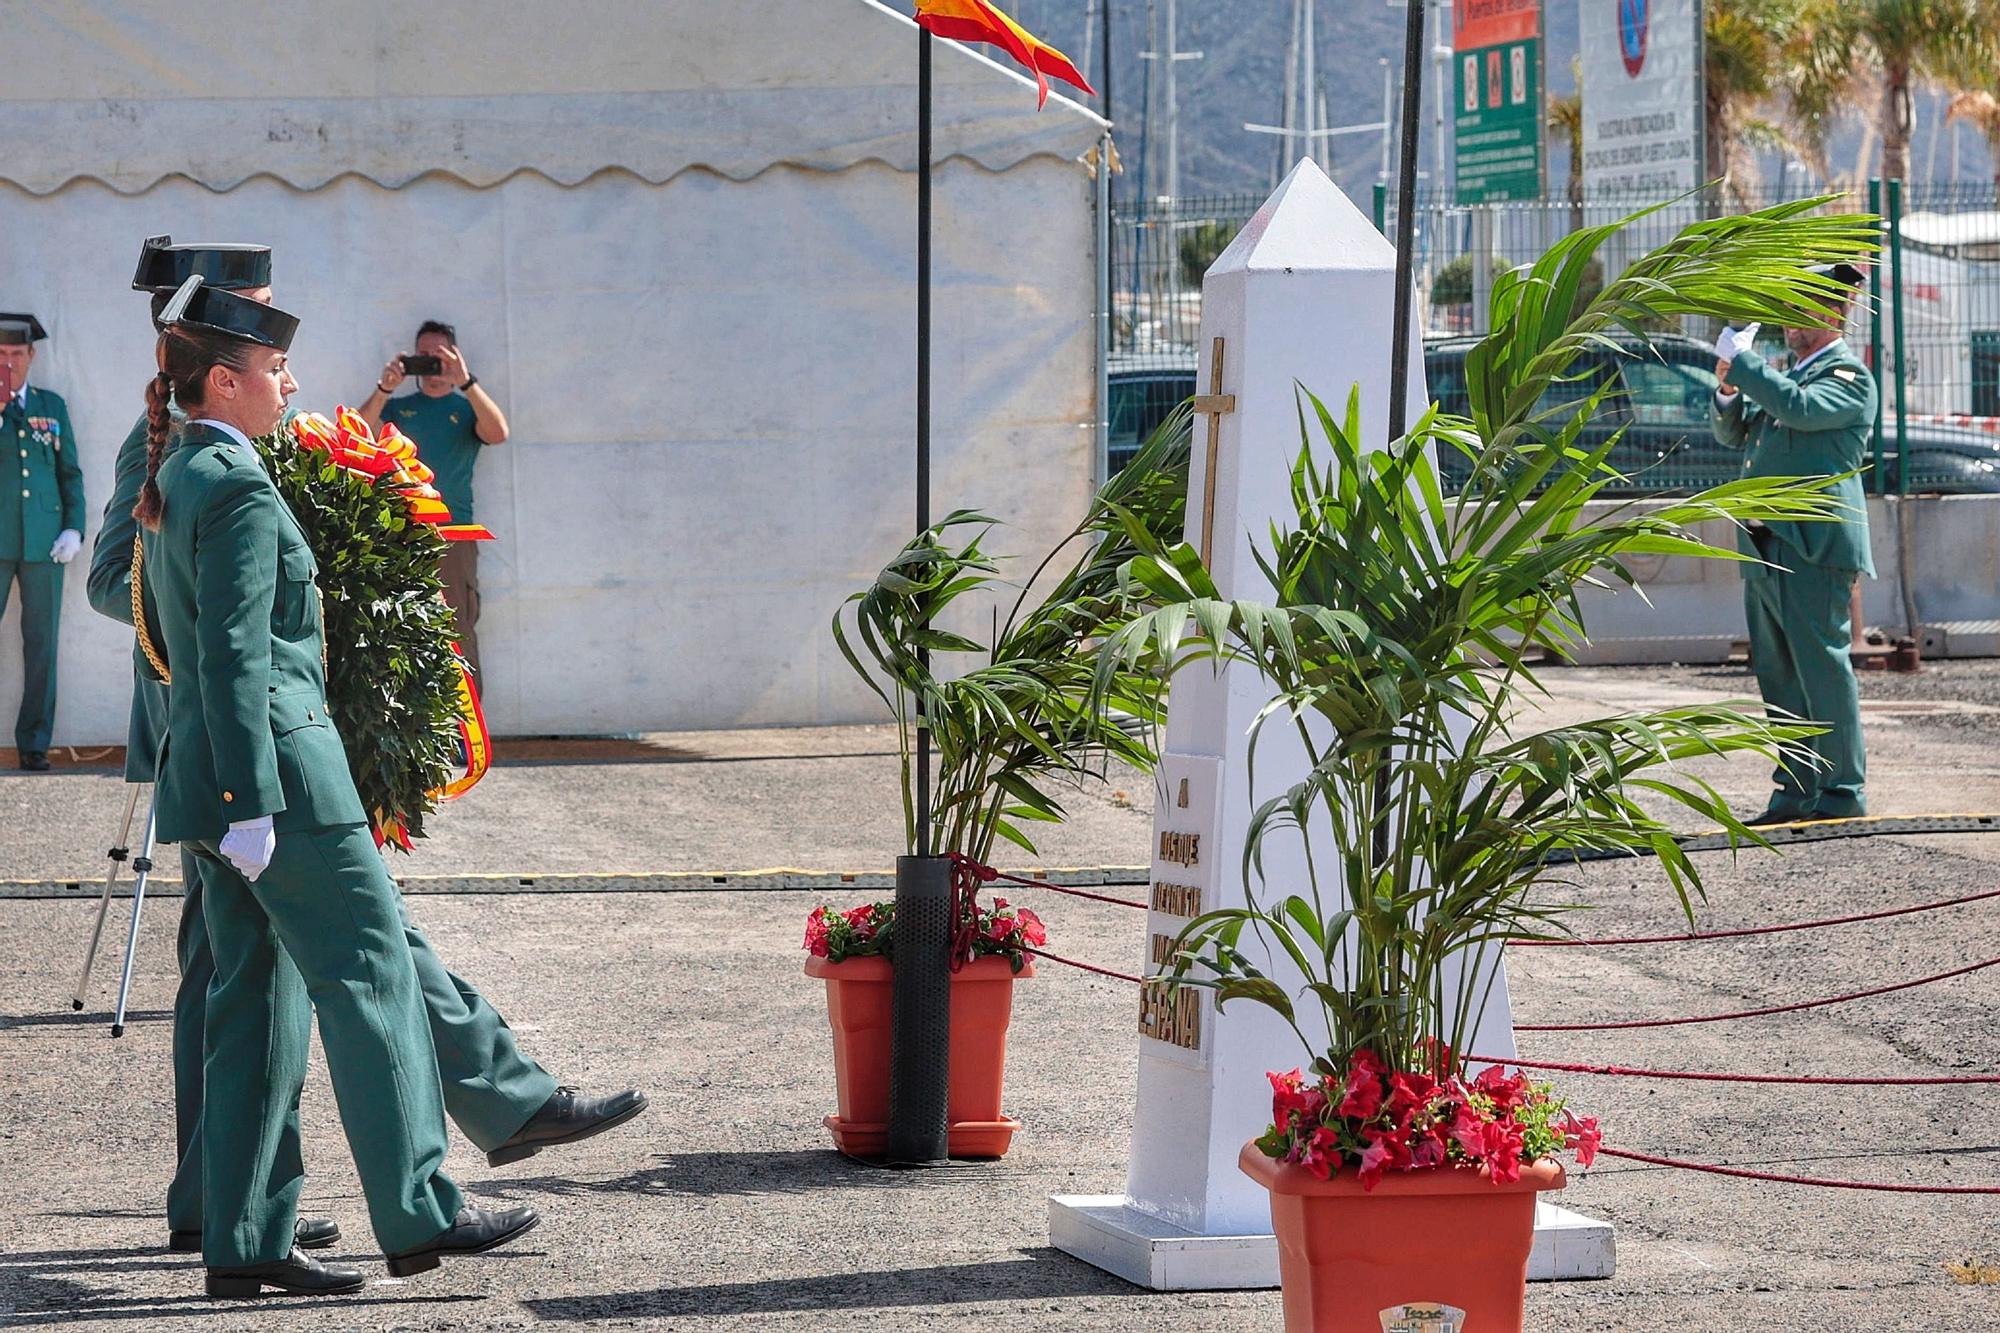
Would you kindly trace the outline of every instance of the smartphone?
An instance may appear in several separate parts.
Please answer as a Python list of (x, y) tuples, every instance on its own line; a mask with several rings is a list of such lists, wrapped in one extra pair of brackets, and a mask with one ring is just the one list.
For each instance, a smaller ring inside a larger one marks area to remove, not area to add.
[(440, 357), (433, 355), (405, 355), (399, 357), (404, 374), (418, 376), (434, 376), (442, 373), (442, 363)]

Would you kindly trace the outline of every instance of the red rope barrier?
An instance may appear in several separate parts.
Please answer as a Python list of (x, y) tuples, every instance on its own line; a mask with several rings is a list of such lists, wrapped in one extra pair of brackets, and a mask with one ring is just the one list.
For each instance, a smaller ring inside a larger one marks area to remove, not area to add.
[(1512, 1065), (1527, 1069), (1598, 1075), (1732, 1083), (1849, 1086), (1891, 1086), (1902, 1087), (2000, 1084), (2000, 1074), (1986, 1074), (1951, 1076), (1922, 1076), (1901, 1078), (1882, 1076), (1833, 1076), (1740, 1074), (1725, 1072), (1664, 1070), (1616, 1065), (1596, 1065), (1523, 1059), (1518, 1057), (1500, 1058), (1466, 1055), (1463, 1061), (1473, 1064)]
[(1829, 1006), (1906, 990), (1965, 975), (2000, 964), (2000, 956), (1961, 968), (1913, 980), (1833, 997), (1751, 1010), (1671, 1019), (1635, 1020), (1601, 1023), (1547, 1024), (1517, 1024), (1514, 1029), (1519, 1032), (1603, 1031), (1681, 1026), (1767, 1016)]
[(965, 866), (982, 881), (1000, 881), (1044, 889), (1065, 895), (1144, 910), (1149, 910), (1149, 904), (1143, 901), (1094, 893), (1033, 878), (1013, 875), (983, 864), (955, 852), (952, 857), (955, 864)]
[(1024, 947), (1024, 952), (1037, 957), (1110, 978), (1141, 984), (1146, 980), (1142, 977), (1114, 971), (1060, 956), (1030, 947)]
[(2000, 889), (1937, 902), (1861, 914), (1781, 925), (1673, 935), (1584, 939), (1516, 940), (1509, 942), (1512, 947), (1555, 947), (1608, 946), (1695, 941), (1765, 935), (1866, 922), (1931, 911), (1999, 897)]
[(1877, 1182), (1851, 1181), (1770, 1173), (1656, 1156), (1599, 1146), (1599, 1155), (1662, 1166), (1767, 1182), (1841, 1189), (1898, 1193), (2000, 1195), (2000, 1186), (1901, 1185)]

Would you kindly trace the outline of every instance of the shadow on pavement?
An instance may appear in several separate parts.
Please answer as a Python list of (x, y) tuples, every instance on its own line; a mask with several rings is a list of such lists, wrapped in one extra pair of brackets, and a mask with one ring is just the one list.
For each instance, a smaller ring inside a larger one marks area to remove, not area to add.
[[(162, 1297), (125, 1295), (109, 1287), (13, 1270), (0, 1272), (0, 1328), (106, 1321), (136, 1320), (151, 1323), (172, 1318), (211, 1316), (217, 1311), (249, 1303), (215, 1301), (201, 1292), (199, 1262), (188, 1264), (188, 1294)], [(426, 1296), (283, 1298), (280, 1308), (288, 1312), (302, 1308), (318, 1311), (335, 1311), (380, 1305), (433, 1305), (484, 1300), (475, 1294)], [(273, 1309), (269, 1301), (259, 1308)]]
[(1012, 1177), (1029, 1178), (1036, 1173), (988, 1162), (964, 1163), (918, 1172), (894, 1171), (857, 1162), (830, 1150), (755, 1152), (701, 1152), (658, 1155), (656, 1165), (613, 1178), (591, 1180), (551, 1175), (519, 1178), (497, 1177), (466, 1184), (469, 1192), (496, 1198), (605, 1194), (658, 1194), (709, 1197), (738, 1195), (814, 1193), (831, 1188), (892, 1189), (921, 1175), (927, 1186), (942, 1184), (957, 1172), (983, 1185)]
[(521, 1301), (524, 1307), (543, 1320), (581, 1321), (640, 1316), (728, 1315), (946, 1305), (1065, 1296), (1146, 1294), (1140, 1289), (1052, 1248), (1018, 1251), (1022, 1257), (1004, 1261), (825, 1275), (777, 1277), (765, 1280)]

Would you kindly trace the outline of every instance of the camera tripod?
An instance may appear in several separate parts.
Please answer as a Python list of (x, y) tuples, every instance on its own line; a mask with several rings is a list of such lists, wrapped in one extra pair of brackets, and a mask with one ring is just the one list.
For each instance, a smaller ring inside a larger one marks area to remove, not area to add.
[(131, 916), (111, 1034), (115, 1038), (123, 1036), (146, 887), (153, 867), (157, 789), (151, 787), (139, 853), (131, 858), (129, 840), (141, 784), (130, 784), (117, 840), (107, 854), (112, 863), (104, 883), (87, 951), (72, 1000), (72, 1010), (82, 1010), (110, 904), (121, 866), (130, 858), (134, 874)]

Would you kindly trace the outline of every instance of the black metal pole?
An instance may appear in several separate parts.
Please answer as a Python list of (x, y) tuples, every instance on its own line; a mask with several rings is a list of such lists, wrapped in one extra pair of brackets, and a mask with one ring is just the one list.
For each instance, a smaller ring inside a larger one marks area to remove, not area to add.
[[(916, 501), (917, 531), (920, 536), (930, 528), (931, 318), (931, 248), (932, 226), (931, 170), (932, 138), (932, 33), (927, 29), (919, 29), (918, 117), (916, 375)], [(916, 752), (916, 855), (931, 855), (930, 740), (924, 700), (920, 695), (917, 700)], [(928, 649), (919, 648), (917, 657), (927, 671), (929, 660)]]
[(1395, 244), (1396, 258), (1388, 434), (1392, 443), (1406, 433), (1406, 402), (1410, 371), (1409, 343), (1412, 315), (1412, 268), (1415, 207), (1414, 199), (1421, 111), (1422, 67), (1427, 0), (1408, 0), (1400, 132), (1400, 156), (1397, 180)]
[[(1425, 22), (1428, 0), (1408, 0), (1396, 203), (1395, 264), (1388, 420), (1388, 440), (1392, 444), (1404, 436), (1407, 423), (1406, 403), (1410, 371), (1409, 347), (1412, 315), (1412, 271), (1414, 220), (1414, 197), (1420, 125)], [(1377, 772), (1375, 790), (1377, 811), (1372, 832), (1372, 848), (1377, 868), (1387, 863), (1390, 854), (1388, 757), (1385, 753)]]
[[(917, 699), (916, 764), (916, 855), (897, 859), (890, 1053), (889, 1119), (885, 1136), (885, 1157), (892, 1164), (923, 1165), (947, 1161), (949, 1149), (949, 1042), (954, 901), (950, 861), (932, 855), (929, 735), (922, 696)], [(916, 462), (917, 524), (920, 535), (930, 527), (930, 420), (932, 77), (932, 33), (919, 30)], [(920, 648), (918, 657), (928, 671), (929, 653)]]
[(1102, 51), (1101, 76), (1101, 107), (1104, 120), (1113, 120), (1112, 85), (1112, 34), (1113, 30), (1112, 9), (1113, 0), (1101, 0), (1100, 19)]

